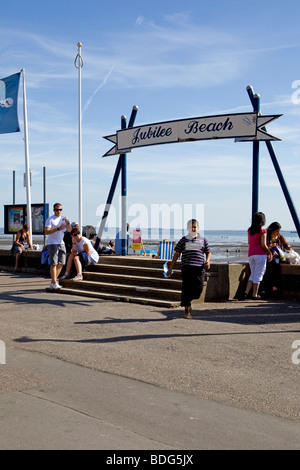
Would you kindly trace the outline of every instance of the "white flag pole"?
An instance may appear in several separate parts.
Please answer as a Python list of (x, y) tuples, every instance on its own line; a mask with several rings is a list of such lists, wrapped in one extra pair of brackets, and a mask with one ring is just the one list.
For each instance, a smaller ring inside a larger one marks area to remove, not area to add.
[(26, 89), (25, 84), (25, 70), (23, 67), (22, 71), (23, 79), (23, 106), (24, 126), (24, 130), (25, 152), (25, 171), (26, 169), (25, 176), (26, 189), (27, 199), (27, 223), (30, 227), (29, 231), (31, 240), (32, 243), (32, 224), (31, 203), (31, 199), (30, 176), (29, 154), (28, 137), (27, 113)]
[(79, 104), (78, 113), (78, 157), (79, 187), (79, 227), (82, 231), (82, 130), (81, 126), (82, 122), (81, 109), (81, 70), (83, 66), (83, 60), (81, 56), (81, 51), (82, 43), (79, 41), (77, 45), (78, 49), (78, 53), (75, 59), (75, 66), (78, 70), (78, 106)]

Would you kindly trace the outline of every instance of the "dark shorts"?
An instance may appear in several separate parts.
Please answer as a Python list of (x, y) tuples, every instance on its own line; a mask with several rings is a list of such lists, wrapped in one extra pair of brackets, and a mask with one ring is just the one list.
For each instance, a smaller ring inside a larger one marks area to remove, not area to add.
[(60, 264), (65, 265), (66, 261), (66, 248), (64, 243), (62, 244), (55, 244), (47, 245), (48, 252), (50, 265), (56, 265)]

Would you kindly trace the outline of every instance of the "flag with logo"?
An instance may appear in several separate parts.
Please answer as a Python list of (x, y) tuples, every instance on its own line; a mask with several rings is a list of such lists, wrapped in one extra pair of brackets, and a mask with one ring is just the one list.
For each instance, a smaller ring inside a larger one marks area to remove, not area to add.
[(18, 119), (18, 96), (20, 76), (20, 72), (7, 77), (0, 79), (0, 134), (18, 132), (20, 131)]

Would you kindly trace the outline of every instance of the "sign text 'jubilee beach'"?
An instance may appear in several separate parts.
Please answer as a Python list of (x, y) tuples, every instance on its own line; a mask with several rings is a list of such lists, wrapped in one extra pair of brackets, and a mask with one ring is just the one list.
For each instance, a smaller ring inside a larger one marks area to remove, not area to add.
[(260, 129), (270, 122), (279, 117), (279, 115), (265, 116), (261, 116), (256, 113), (244, 113), (239, 114), (210, 116), (163, 122), (138, 126), (117, 131), (116, 134), (104, 137), (116, 145), (103, 156), (107, 156), (130, 151), (135, 148), (151, 145), (156, 145), (168, 143), (185, 142), (201, 140), (232, 138), (244, 140), (279, 140)]

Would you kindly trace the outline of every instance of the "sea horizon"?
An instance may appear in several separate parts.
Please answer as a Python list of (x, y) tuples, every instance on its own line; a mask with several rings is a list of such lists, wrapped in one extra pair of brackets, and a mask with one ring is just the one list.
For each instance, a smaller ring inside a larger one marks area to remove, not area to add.
[[(243, 263), (248, 261), (248, 249), (247, 230), (207, 230), (199, 233), (206, 238), (212, 251), (212, 261), (220, 263)], [(143, 249), (152, 253), (158, 251), (160, 241), (166, 240), (176, 242), (187, 233), (186, 229), (143, 229), (142, 227), (141, 232), (143, 245)], [(282, 231), (281, 233), (296, 251), (300, 252), (300, 241), (297, 232), (291, 231)], [(105, 228), (101, 241), (103, 245), (107, 245), (110, 239), (115, 239), (116, 235), (119, 231), (118, 227)], [(13, 241), (13, 236), (10, 234), (4, 234), (0, 227), (0, 249), (10, 249)], [(38, 250), (42, 250), (44, 243), (44, 235), (33, 235), (33, 244), (37, 245)]]
[[(208, 239), (208, 241), (214, 244), (226, 244), (235, 242), (240, 243), (248, 243), (247, 236), (247, 230), (241, 229), (232, 230), (226, 229), (224, 230), (200, 230), (199, 233)], [(163, 240), (176, 241), (188, 233), (187, 232), (186, 228), (181, 229), (167, 228), (131, 228), (130, 231), (131, 236), (135, 230), (140, 230), (142, 240), (153, 241), (161, 241)], [(115, 239), (117, 234), (121, 231), (121, 227), (106, 227), (103, 232), (102, 240), (106, 240)], [(300, 243), (300, 239), (296, 230), (281, 230), (282, 235), (291, 243)], [(4, 228), (0, 226), (0, 241), (11, 240), (13, 239), (13, 234), (4, 234)], [(39, 235), (33, 235), (33, 238), (43, 239), (45, 235), (41, 234)], [(95, 228), (95, 233), (97, 236), (98, 228)]]

